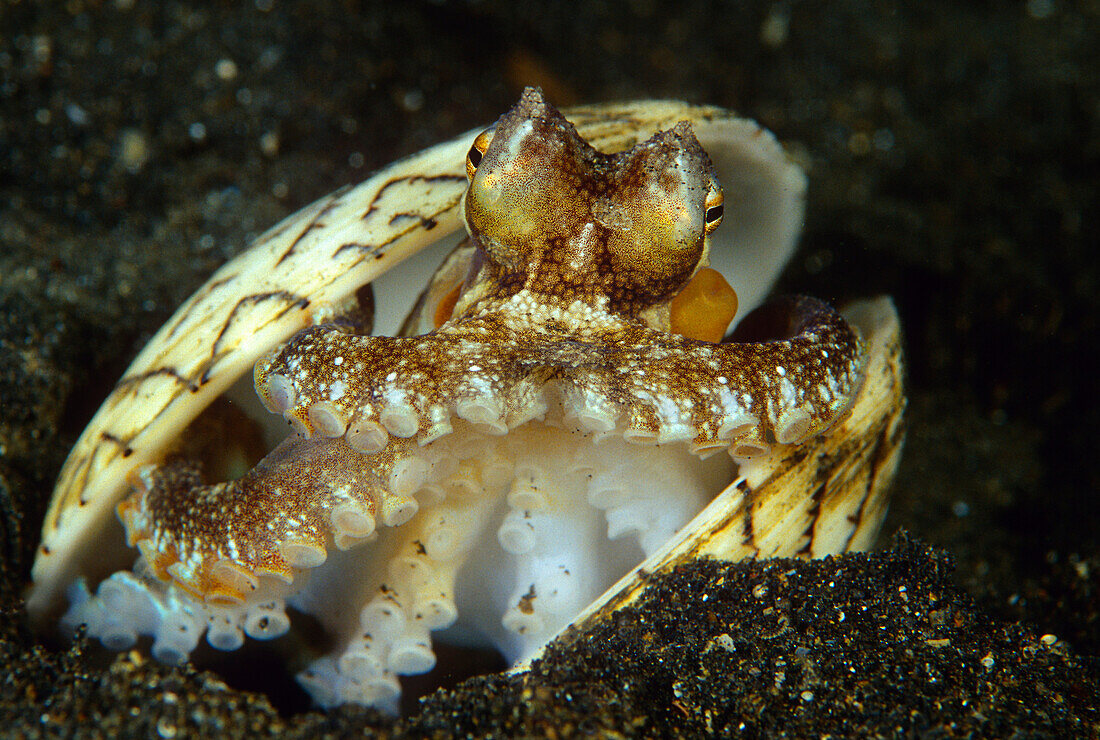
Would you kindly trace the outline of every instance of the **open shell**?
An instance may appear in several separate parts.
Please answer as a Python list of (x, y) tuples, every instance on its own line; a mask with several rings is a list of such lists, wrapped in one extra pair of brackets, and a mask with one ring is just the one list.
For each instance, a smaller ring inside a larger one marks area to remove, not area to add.
[[(433, 248), (436, 262), (460, 230), (459, 205), (467, 184), (465, 157), (476, 130), (392, 164), (360, 184), (328, 195), (274, 226), (241, 255), (224, 266), (183, 305), (136, 358), (79, 439), (62, 470), (45, 521), (27, 606), (33, 618), (43, 623), (57, 613), (67, 588), (80, 576), (94, 583), (118, 565), (98, 555), (107, 540), (122, 538), (114, 511), (144, 466), (160, 463), (187, 426), (266, 355), (301, 329), (348, 313), (355, 304), (357, 291), (388, 273), (395, 295), (383, 295), (377, 323), (389, 334), (425, 283), (397, 267), (403, 260)], [(646, 574), (694, 557), (818, 556), (869, 547), (885, 512), (885, 495), (901, 446), (902, 374), (897, 316), (887, 298), (850, 306), (845, 316), (862, 333), (868, 353), (866, 376), (848, 415), (808, 446), (777, 444), (765, 455), (742, 463), (737, 478), (683, 529), (581, 613), (584, 619), (596, 618), (636, 597)], [(741, 298), (739, 316), (760, 302), (794, 249), (802, 220), (806, 178), (766, 130), (725, 110), (666, 100), (572, 108), (564, 113), (585, 139), (602, 152), (622, 151), (686, 119), (711, 158), (726, 192), (725, 225), (712, 236), (712, 266), (724, 273)]]

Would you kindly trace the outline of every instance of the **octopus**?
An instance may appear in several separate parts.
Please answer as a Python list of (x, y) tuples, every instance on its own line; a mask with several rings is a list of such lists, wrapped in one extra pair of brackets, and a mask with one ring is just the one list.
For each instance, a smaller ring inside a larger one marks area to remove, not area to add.
[[(253, 384), (264, 406), (294, 430), (249, 471), (211, 481), (204, 462), (158, 442), (126, 474), (130, 488), (99, 508), (115, 508), (133, 563), (90, 586), (92, 567), (56, 566), (66, 508), (49, 521), (29, 606), (44, 620), (62, 588), (70, 602), (60, 624), (70, 633), (82, 624), (109, 649), (122, 650), (148, 635), (157, 660), (182, 664), (203, 639), (218, 650), (237, 650), (247, 638), (267, 641), (291, 631), (295, 612), (312, 615), (330, 636), (332, 650), (310, 660), (297, 679), (321, 707), (351, 702), (393, 709), (401, 696), (400, 677), (428, 672), (437, 662), (433, 639), (478, 640), (521, 667), (567, 626), (617, 607), (640, 587), (637, 574), (697, 556), (817, 555), (866, 547), (877, 529), (900, 446), (900, 367), (895, 316), (884, 298), (841, 312), (814, 297), (789, 296), (768, 300), (726, 331), (738, 310), (738, 294), (711, 265), (712, 238), (727, 208), (715, 168), (687, 120), (613, 153), (600, 152), (536, 89), (528, 88), (514, 107), (469, 146), (458, 207), (468, 235), (439, 266), (399, 334), (369, 335), (361, 309), (324, 312), (255, 362)], [(434, 217), (391, 215), (424, 231)], [(305, 233), (321, 224), (324, 203), (310, 212)], [(184, 333), (182, 319), (166, 329), (168, 338)], [(302, 239), (280, 241), (291, 256)]]

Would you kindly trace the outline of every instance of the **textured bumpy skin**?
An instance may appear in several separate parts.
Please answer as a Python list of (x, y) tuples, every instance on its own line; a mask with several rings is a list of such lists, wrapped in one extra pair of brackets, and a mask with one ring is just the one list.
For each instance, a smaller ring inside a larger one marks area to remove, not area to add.
[[(600, 153), (531, 88), (495, 128), (474, 140), (466, 165), (470, 183), (461, 204), (470, 239), (437, 272), (408, 326), (435, 327), (410, 336), (362, 336), (347, 321), (309, 326), (255, 364), (255, 388), (269, 410), (282, 415), (297, 432), (237, 481), (205, 483), (200, 465), (183, 458), (143, 467), (133, 476), (135, 492), (117, 507), (129, 544), (141, 553), (133, 569), (112, 574), (93, 595), (81, 579), (69, 591), (68, 628), (83, 623), (109, 647), (122, 648), (148, 633), (161, 660), (183, 661), (204, 634), (212, 646), (234, 650), (247, 635), (266, 640), (288, 630), (287, 605), (315, 614), (336, 637), (337, 650), (303, 671), (299, 679), (321, 705), (355, 702), (391, 707), (400, 693), (397, 676), (427, 671), (435, 664), (430, 632), (458, 625), (487, 638), (515, 662), (534, 653), (642, 557), (668, 557), (670, 543), (717, 551), (733, 536), (747, 543), (779, 522), (765, 554), (823, 554), (848, 549), (881, 519), (882, 492), (900, 444), (900, 362), (882, 364), (899, 343), (888, 303), (878, 303), (857, 321), (878, 351), (870, 364), (893, 382), (864, 383), (868, 354), (859, 329), (827, 305), (806, 296), (774, 299), (741, 322), (747, 341), (711, 341), (691, 312), (736, 311), (731, 291), (687, 290), (690, 285), (712, 285), (709, 236), (723, 218), (723, 196), (711, 163), (688, 123), (679, 123), (617, 154)], [(845, 423), (853, 403), (867, 411), (844, 439), (871, 441), (858, 451), (815, 458), (804, 453)], [(749, 531), (683, 526), (719, 502), (750, 512)], [(852, 458), (873, 472), (853, 508), (848, 477), (839, 482), (837, 461)]]

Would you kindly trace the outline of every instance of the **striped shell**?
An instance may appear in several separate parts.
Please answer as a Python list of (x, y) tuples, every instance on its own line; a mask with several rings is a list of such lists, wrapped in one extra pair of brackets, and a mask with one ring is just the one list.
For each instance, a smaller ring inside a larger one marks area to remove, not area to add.
[[(357, 292), (368, 283), (381, 287), (377, 322), (382, 334), (393, 334), (400, 317), (424, 285), (402, 261), (415, 256), (422, 270), (457, 241), (462, 200), (467, 189), (467, 153), (478, 132), (470, 132), (385, 167), (360, 184), (328, 195), (274, 226), (241, 255), (224, 266), (183, 305), (136, 358), (79, 439), (62, 469), (45, 522), (27, 607), (40, 624), (56, 616), (75, 580), (96, 582), (128, 563), (103, 554), (123, 544), (114, 512), (143, 474), (179, 448), (181, 435), (218, 398), (226, 395), (257, 362), (257, 387), (274, 351), (299, 331), (354, 312)], [(598, 618), (638, 596), (642, 572), (654, 572), (695, 557), (821, 556), (869, 547), (885, 514), (887, 488), (895, 470), (902, 441), (901, 416), (904, 405), (898, 322), (890, 300), (881, 298), (848, 306), (843, 315), (862, 339), (861, 379), (846, 412), (823, 432), (798, 445), (772, 437), (759, 455), (737, 457), (731, 482), (670, 539), (646, 551), (648, 556), (578, 614), (575, 621)], [(739, 318), (764, 299), (772, 281), (792, 253), (801, 226), (805, 178), (767, 131), (722, 109), (664, 100), (573, 108), (564, 113), (581, 137), (602, 152), (622, 152), (683, 121), (689, 121), (726, 191), (724, 224), (710, 239), (711, 264), (725, 274), (740, 296)], [(523, 661), (537, 653), (537, 646), (515, 655)], [(321, 703), (334, 704), (347, 699), (318, 698)], [(290, 404), (268, 401), (277, 411)]]

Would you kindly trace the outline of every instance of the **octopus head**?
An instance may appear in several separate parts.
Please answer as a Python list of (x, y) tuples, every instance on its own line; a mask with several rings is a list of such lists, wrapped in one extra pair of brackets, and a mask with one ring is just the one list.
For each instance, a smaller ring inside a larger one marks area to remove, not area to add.
[(604, 307), (612, 313), (632, 318), (670, 301), (707, 262), (707, 237), (721, 221), (723, 196), (710, 160), (685, 121), (624, 152), (604, 155), (581, 138), (574, 127), (534, 89), (527, 90), (518, 105), (474, 141), (466, 160), (470, 185), (464, 200), (466, 225), (477, 248), (476, 271), (459, 311), (526, 290), (541, 300)]

